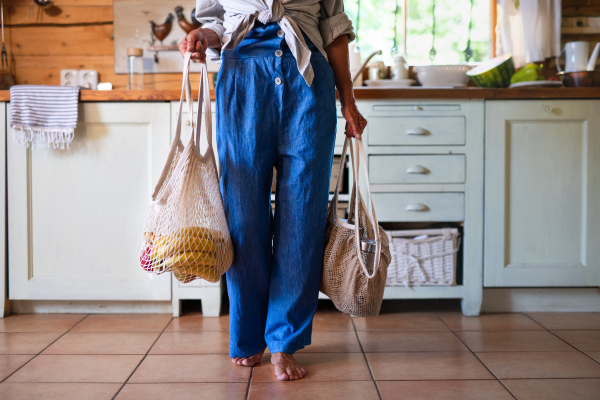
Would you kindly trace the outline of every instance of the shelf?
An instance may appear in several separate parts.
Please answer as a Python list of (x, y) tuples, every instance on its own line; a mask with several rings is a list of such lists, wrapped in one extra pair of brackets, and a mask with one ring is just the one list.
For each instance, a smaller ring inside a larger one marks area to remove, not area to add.
[(570, 27), (566, 28), (561, 28), (561, 33), (564, 34), (600, 34), (600, 27)]
[(149, 45), (151, 44), (147, 45), (146, 50), (151, 51), (177, 51), (179, 50), (178, 45)]

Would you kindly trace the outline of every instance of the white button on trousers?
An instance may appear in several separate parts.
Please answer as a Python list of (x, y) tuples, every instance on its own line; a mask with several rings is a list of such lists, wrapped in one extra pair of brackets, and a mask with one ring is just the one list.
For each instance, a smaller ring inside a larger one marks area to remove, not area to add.
[(280, 77), (276, 77), (275, 79), (275, 83), (278, 85), (281, 85), (282, 83), (282, 81)]
[(284, 34), (283, 30), (279, 30), (277, 33), (278, 38), (279, 37), (283, 37), (284, 35)]
[(283, 51), (281, 50), (276, 50), (275, 54), (277, 57), (281, 57), (283, 55)]

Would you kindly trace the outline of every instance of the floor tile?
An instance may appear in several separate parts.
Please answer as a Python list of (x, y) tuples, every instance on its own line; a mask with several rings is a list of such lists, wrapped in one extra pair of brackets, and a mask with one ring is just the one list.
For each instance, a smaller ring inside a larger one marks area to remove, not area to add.
[(335, 400), (339, 399), (350, 400), (375, 400), (379, 399), (375, 385), (372, 381), (336, 382), (309, 382), (306, 378), (298, 381), (288, 382), (276, 382), (272, 383), (262, 382), (252, 382), (250, 386), (249, 396), (249, 400), (304, 400), (308, 399), (313, 400)]
[(520, 379), (518, 380), (503, 380), (502, 382), (518, 399), (529, 400), (564, 400), (568, 399), (585, 400), (598, 400), (600, 397), (600, 379)]
[(546, 331), (464, 331), (456, 333), (472, 352), (503, 351), (577, 351), (557, 337)]
[(71, 332), (138, 332), (161, 331), (167, 326), (172, 317), (167, 314), (112, 314), (110, 315), (91, 315), (74, 328)]
[(493, 377), (471, 352), (403, 352), (401, 353), (367, 353), (366, 356), (375, 380), (448, 380), (493, 379)]
[(401, 398), (403, 400), (430, 400), (434, 399), (455, 400), (513, 400), (513, 398), (507, 390), (496, 380), (456, 380), (452, 381), (377, 381), (382, 400), (396, 400)]
[(72, 314), (18, 314), (16, 315), (11, 315), (5, 318), (0, 318), (0, 332), (32, 332), (49, 333), (54, 332), (63, 333), (67, 331), (83, 319), (86, 315)]
[(191, 313), (173, 319), (165, 331), (229, 331), (229, 316), (213, 317), (205, 317), (200, 313)]
[(574, 331), (554, 331), (552, 332), (573, 346), (582, 351), (600, 351), (600, 330), (586, 330), (578, 331), (572, 330)]
[(159, 332), (144, 332), (134, 333), (130, 332), (100, 333), (77, 333), (69, 332), (62, 337), (42, 353), (45, 354), (146, 354), (159, 335)]
[(358, 331), (359, 339), (364, 352), (402, 352), (415, 351), (419, 352), (428, 351), (469, 351), (452, 332), (388, 332), (364, 331)]
[(163, 400), (166, 398), (177, 400), (245, 400), (248, 388), (248, 383), (158, 383), (156, 384), (128, 384), (124, 387), (116, 398), (118, 400)]
[(600, 363), (600, 352), (586, 352), (587, 355), (591, 357), (595, 360)]
[(545, 312), (543, 313), (526, 313), (531, 317), (549, 330), (578, 330), (591, 329), (600, 330), (600, 313), (586, 312)]
[(43, 350), (60, 336), (62, 333), (0, 333), (0, 354), (37, 354)]
[(473, 330), (477, 331), (516, 330), (543, 330), (543, 327), (538, 324), (526, 315), (518, 313), (490, 314), (482, 314), (479, 316), (465, 316), (459, 312), (439, 312), (440, 318), (445, 321), (452, 330), (459, 331), (469, 331)]
[(357, 330), (393, 331), (447, 331), (448, 329), (441, 319), (434, 313), (418, 312), (408, 312), (406, 313), (399, 313), (381, 314), (377, 317), (367, 317), (369, 318), (356, 317), (352, 319)]
[(149, 354), (209, 354), (222, 353), (229, 354), (229, 349), (228, 332), (164, 332), (152, 348)]
[(0, 392), (3, 400), (21, 400), (44, 399), (77, 400), (111, 400), (123, 384), (101, 383), (2, 383), (0, 386)]
[(579, 352), (487, 352), (477, 353), (477, 355), (484, 364), (500, 379), (528, 378), (581, 378), (600, 377), (600, 365)]
[(238, 366), (232, 363), (230, 358), (226, 355), (216, 354), (208, 354), (206, 355), (148, 355), (131, 378), (129, 383), (172, 383), (187, 382), (191, 383), (198, 382), (248, 382), (252, 368)]
[(314, 331), (312, 334), (311, 344), (299, 352), (320, 352), (339, 353), (350, 352), (348, 353), (357, 352), (361, 352), (360, 346), (356, 335), (355, 331), (339, 331), (335, 332), (321, 331)]
[(39, 355), (9, 378), (7, 382), (49, 382), (96, 383), (124, 383), (142, 359), (142, 355)]
[(351, 317), (347, 315), (340, 312), (334, 311), (321, 311), (316, 313), (313, 319), (313, 331), (345, 331), (350, 330), (354, 331), (354, 326), (352, 325), (352, 321)]
[[(302, 381), (310, 382), (325, 381), (367, 381), (371, 379), (365, 359), (362, 353), (299, 353), (295, 355), (296, 359), (306, 370), (308, 374)], [(254, 368), (252, 376), (252, 382), (277, 382), (270, 359), (270, 355), (265, 355), (262, 363)]]
[(34, 357), (31, 355), (0, 355), (0, 381), (4, 380), (7, 377)]

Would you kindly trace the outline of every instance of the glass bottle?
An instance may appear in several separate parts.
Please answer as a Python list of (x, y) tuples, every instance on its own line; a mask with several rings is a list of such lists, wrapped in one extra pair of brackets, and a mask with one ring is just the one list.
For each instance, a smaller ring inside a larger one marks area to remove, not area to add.
[(139, 48), (127, 48), (128, 64), (128, 90), (141, 90), (144, 88), (143, 79), (144, 72), (143, 63), (143, 49)]

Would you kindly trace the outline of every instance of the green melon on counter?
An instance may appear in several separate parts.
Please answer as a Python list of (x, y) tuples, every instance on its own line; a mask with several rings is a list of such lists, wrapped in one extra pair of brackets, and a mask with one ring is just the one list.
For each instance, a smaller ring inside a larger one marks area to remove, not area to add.
[(513, 60), (511, 54), (506, 54), (494, 58), (480, 64), (476, 67), (466, 72), (466, 75), (470, 77), (474, 84), (480, 87), (491, 88), (504, 88), (510, 86), (510, 80), (515, 71)]

